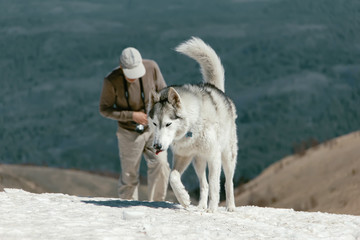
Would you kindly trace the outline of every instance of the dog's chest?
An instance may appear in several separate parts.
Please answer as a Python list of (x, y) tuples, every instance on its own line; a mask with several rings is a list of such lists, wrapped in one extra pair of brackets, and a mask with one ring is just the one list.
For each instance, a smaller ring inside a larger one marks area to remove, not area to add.
[[(194, 137), (187, 134), (183, 138), (173, 141), (172, 146), (174, 152), (179, 153), (186, 153), (192, 150), (193, 146), (195, 142), (195, 141)], [(180, 154), (183, 155), (185, 154)]]
[(193, 136), (186, 136), (183, 138), (173, 142), (172, 147), (173, 152), (176, 154), (184, 156), (195, 155), (201, 154), (202, 152), (207, 151), (203, 141), (200, 141), (196, 136), (192, 135)]

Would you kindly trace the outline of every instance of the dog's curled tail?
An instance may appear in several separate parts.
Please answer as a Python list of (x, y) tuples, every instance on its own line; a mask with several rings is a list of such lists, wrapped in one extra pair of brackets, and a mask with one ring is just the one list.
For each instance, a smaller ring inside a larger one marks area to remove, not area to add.
[(205, 82), (212, 84), (224, 92), (224, 69), (221, 63), (220, 59), (212, 48), (201, 40), (201, 39), (196, 37), (192, 37), (191, 39), (177, 46), (175, 50), (180, 53), (184, 54), (197, 61), (200, 65), (202, 74)]

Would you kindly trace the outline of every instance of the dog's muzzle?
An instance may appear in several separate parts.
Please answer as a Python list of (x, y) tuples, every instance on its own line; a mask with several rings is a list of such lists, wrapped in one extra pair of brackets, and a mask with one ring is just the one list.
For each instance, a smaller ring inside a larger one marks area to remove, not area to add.
[(157, 155), (164, 150), (162, 150), (162, 145), (158, 143), (157, 143), (153, 145), (153, 148), (157, 151), (155, 152), (156, 154)]

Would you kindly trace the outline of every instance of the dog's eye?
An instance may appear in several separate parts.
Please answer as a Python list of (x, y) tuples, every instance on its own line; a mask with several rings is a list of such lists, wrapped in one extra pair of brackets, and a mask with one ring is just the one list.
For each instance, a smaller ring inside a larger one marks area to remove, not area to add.
[(153, 125), (156, 126), (157, 126), (157, 124), (153, 122)]
[(167, 122), (166, 127), (168, 127), (173, 123), (168, 123)]

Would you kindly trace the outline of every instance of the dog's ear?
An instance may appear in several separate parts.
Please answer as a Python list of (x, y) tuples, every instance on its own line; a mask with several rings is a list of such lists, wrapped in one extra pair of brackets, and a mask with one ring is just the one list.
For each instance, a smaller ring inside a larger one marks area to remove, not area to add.
[(170, 87), (168, 91), (168, 100), (170, 103), (171, 104), (175, 107), (179, 109), (180, 107), (181, 109), (181, 100), (180, 96), (174, 88)]
[(155, 104), (156, 103), (160, 101), (160, 95), (156, 92), (152, 90), (150, 93), (148, 108), (149, 110), (152, 109), (152, 108)]

